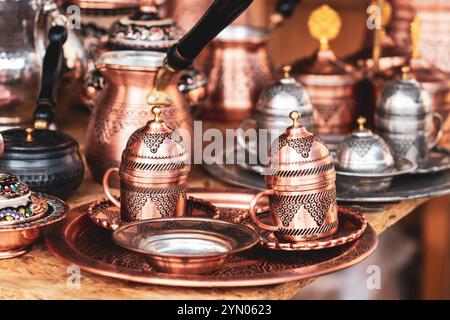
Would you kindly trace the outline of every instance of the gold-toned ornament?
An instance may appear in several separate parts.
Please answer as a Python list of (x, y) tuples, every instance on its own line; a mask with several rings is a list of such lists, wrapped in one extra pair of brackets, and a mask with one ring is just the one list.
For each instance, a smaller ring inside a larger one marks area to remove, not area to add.
[(416, 59), (420, 58), (420, 47), (419, 49), (420, 37), (421, 23), (420, 18), (416, 15), (412, 23), (411, 24), (411, 30), (412, 50), (412, 59)]
[(341, 29), (342, 24), (341, 19), (339, 15), (334, 9), (327, 5), (323, 5), (313, 11), (310, 16), (308, 21), (308, 25), (309, 31), (312, 37), (320, 41), (320, 50), (329, 50), (329, 41), (335, 39), (338, 35)]

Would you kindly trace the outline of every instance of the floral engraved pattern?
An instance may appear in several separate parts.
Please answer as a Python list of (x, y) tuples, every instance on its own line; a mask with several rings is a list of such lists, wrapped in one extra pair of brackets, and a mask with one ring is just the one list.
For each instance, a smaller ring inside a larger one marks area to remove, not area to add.
[(304, 207), (315, 221), (319, 227), (324, 224), (329, 209), (332, 205), (336, 205), (336, 190), (334, 189), (312, 194), (298, 195), (274, 195), (270, 197), (274, 212), (281, 220), (284, 227), (288, 227), (293, 220), (295, 216), (302, 206)]

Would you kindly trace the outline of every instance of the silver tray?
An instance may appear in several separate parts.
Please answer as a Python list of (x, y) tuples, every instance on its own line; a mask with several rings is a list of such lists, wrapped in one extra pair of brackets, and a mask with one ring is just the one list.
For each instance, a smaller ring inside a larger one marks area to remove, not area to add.
[[(391, 186), (386, 191), (360, 194), (350, 190), (337, 189), (337, 198), (339, 202), (352, 203), (386, 203), (397, 202), (405, 200), (422, 199), (441, 196), (450, 194), (450, 170), (441, 170), (438, 172), (418, 175), (414, 174), (398, 176), (393, 179)], [(232, 165), (217, 163), (216, 159), (220, 159), (224, 157), (223, 153), (218, 152), (213, 159), (208, 159), (208, 162), (213, 164), (204, 166), (206, 171), (219, 180), (238, 186), (258, 190), (262, 190), (266, 188), (264, 176), (235, 164)], [(226, 151), (228, 154), (232, 152), (235, 153), (235, 149), (231, 148)]]

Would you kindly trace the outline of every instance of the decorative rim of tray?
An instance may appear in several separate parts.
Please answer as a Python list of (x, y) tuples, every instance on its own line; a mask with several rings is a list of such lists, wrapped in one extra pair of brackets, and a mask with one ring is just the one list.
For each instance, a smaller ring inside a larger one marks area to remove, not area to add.
[[(303, 252), (284, 252), (259, 248), (254, 248), (244, 253), (232, 256), (222, 268), (208, 275), (180, 275), (159, 273), (150, 267), (142, 256), (133, 252), (129, 252), (113, 244), (110, 231), (101, 229), (92, 222), (87, 214), (89, 204), (73, 209), (62, 223), (51, 226), (46, 230), (46, 243), (49, 251), (67, 262), (77, 264), (82, 270), (95, 274), (128, 281), (156, 285), (194, 287), (200, 288), (219, 287), (243, 287), (271, 285), (321, 276), (355, 265), (366, 258), (375, 250), (378, 240), (377, 234), (369, 224), (362, 236), (353, 242), (339, 247), (317, 251)], [(247, 211), (248, 205), (254, 193), (240, 190), (204, 190), (194, 189), (189, 192), (191, 196), (209, 201), (223, 210), (222, 218), (227, 221), (233, 221)], [(105, 248), (102, 244), (114, 245), (103, 253), (99, 251)], [(88, 243), (88, 248), (80, 248), (84, 243)], [(88, 239), (80, 241), (80, 234)], [(261, 256), (265, 257), (264, 261), (259, 260)], [(90, 257), (84, 252), (90, 252)]]

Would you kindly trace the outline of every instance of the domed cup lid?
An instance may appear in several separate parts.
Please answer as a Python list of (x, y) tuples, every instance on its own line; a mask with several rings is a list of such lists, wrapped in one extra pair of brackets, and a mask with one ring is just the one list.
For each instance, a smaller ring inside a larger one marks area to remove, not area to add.
[(343, 140), (338, 147), (336, 165), (339, 170), (358, 173), (387, 173), (392, 171), (395, 167), (394, 159), (386, 142), (379, 135), (375, 134), (370, 130), (365, 128), (366, 119), (361, 117), (357, 120), (359, 128)]

